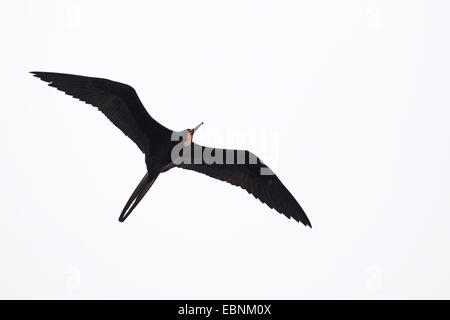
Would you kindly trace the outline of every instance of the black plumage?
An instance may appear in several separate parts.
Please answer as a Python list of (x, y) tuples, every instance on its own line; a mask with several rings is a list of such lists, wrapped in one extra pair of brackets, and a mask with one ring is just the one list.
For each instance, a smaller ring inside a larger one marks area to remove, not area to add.
[[(251, 152), (244, 150), (235, 150), (203, 147), (192, 142), (193, 135), (200, 125), (193, 129), (187, 129), (179, 132), (173, 131), (165, 127), (152, 118), (147, 112), (133, 88), (125, 84), (105, 79), (58, 73), (44, 72), (30, 72), (35, 76), (71, 96), (96, 107), (116, 126), (135, 143), (144, 154), (147, 167), (147, 172), (127, 202), (118, 220), (124, 221), (139, 203), (161, 173), (175, 167), (196, 171), (242, 188), (265, 204), (283, 214), (288, 218), (292, 218), (308, 226), (311, 224), (304, 211), (292, 195), (273, 172), (258, 158)], [(210, 154), (215, 161), (208, 161), (204, 154)], [(178, 145), (180, 150), (177, 154), (173, 152)]]

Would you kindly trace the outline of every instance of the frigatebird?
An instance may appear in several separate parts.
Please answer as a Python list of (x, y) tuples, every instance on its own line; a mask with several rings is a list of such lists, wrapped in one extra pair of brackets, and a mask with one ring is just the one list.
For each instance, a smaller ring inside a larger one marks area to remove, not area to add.
[(142, 199), (156, 180), (159, 174), (175, 167), (192, 170), (229, 183), (244, 189), (262, 202), (286, 216), (311, 227), (311, 223), (302, 208), (288, 190), (273, 172), (254, 154), (246, 150), (236, 150), (204, 147), (193, 142), (193, 136), (202, 123), (192, 129), (188, 129), (181, 131), (173, 131), (162, 125), (150, 116), (141, 102), (135, 90), (129, 85), (105, 79), (69, 74), (49, 72), (30, 72), (36, 77), (48, 83), (48, 85), (97, 108), (117, 127), (136, 144), (145, 155), (147, 172), (134, 191), (120, 214), (119, 221), (123, 223)]

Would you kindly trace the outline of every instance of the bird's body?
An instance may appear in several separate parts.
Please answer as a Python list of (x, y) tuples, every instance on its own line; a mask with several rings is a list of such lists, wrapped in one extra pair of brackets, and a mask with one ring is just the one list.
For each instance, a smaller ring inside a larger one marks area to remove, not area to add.
[(201, 124), (194, 128), (180, 131), (173, 131), (160, 124), (149, 115), (131, 86), (105, 79), (58, 73), (44, 72), (32, 72), (33, 75), (48, 83), (52, 86), (78, 99), (96, 107), (115, 125), (136, 144), (145, 155), (147, 172), (129, 199), (120, 216), (119, 220), (124, 221), (142, 199), (160, 174), (175, 167), (196, 171), (243, 188), (270, 207), (287, 216), (310, 226), (312, 226), (300, 205), (272, 171), (258, 158), (251, 152), (244, 150), (235, 150), (205, 147), (195, 144), (192, 140), (195, 132)]

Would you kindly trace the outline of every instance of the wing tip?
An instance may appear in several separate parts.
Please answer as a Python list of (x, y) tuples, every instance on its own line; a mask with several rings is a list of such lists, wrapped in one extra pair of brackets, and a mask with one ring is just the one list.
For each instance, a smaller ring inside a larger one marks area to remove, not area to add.
[(32, 74), (35, 77), (46, 82), (52, 82), (49, 80), (44, 79), (45, 75), (49, 73), (37, 71), (31, 71), (28, 73)]
[(304, 216), (302, 220), (303, 220), (302, 222), (305, 226), (311, 228), (312, 230), (312, 225), (310, 221), (306, 215), (305, 213)]
[(298, 222), (300, 222), (307, 227), (311, 228), (312, 230), (312, 225), (310, 221), (305, 212), (301, 211), (303, 212), (301, 214), (296, 216), (291, 216)]
[(295, 217), (296, 218), (292, 217), (298, 222), (301, 222), (303, 225), (312, 229), (312, 225), (308, 218), (306, 216), (304, 217), (299, 218)]

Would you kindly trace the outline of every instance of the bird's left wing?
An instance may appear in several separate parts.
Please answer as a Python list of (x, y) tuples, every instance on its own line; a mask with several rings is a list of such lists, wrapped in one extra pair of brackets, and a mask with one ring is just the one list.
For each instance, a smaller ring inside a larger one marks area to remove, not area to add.
[(199, 172), (209, 176), (229, 183), (236, 186), (239, 186), (270, 207), (275, 209), (289, 218), (293, 218), (298, 222), (311, 227), (311, 223), (300, 205), (275, 174), (258, 158), (251, 152), (244, 150), (237, 150), (213, 148), (209, 148), (192, 143), (189, 152), (189, 160), (181, 163), (177, 165), (178, 167)]
[(159, 123), (150, 116), (144, 107), (135, 91), (131, 86), (121, 83), (105, 79), (68, 74), (47, 72), (30, 72), (35, 76), (46, 82), (51, 86), (66, 93), (71, 96), (94, 106), (98, 108), (110, 121), (132, 140), (133, 140), (142, 152), (146, 153), (151, 145), (150, 139), (157, 139), (163, 135), (170, 135), (171, 131)]

